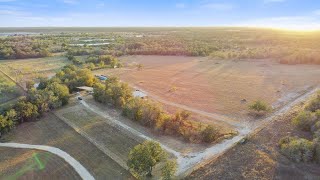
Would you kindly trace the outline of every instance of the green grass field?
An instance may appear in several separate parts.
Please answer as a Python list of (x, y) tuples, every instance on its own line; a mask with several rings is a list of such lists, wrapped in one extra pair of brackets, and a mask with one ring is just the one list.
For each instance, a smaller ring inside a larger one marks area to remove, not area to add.
[[(117, 163), (107, 156), (94, 145), (88, 141), (83, 137), (54, 115), (50, 113), (38, 121), (27, 123), (22, 124), (9, 133), (4, 137), (4, 141), (19, 143), (31, 144), (40, 145), (46, 145), (56, 147), (66, 152), (81, 163), (96, 179), (131, 179), (131, 174), (120, 166)], [(64, 167), (63, 164), (56, 164), (57, 167)], [(66, 177), (70, 177), (67, 174)]]
[(20, 89), (16, 86), (16, 84), (2, 74), (0, 72), (0, 105), (6, 103), (15, 99), (21, 95), (22, 94)]
[(46, 152), (35, 150), (20, 149), (10, 148), (5, 148), (1, 147), (0, 150), (0, 179), (63, 179), (74, 180), (81, 179), (77, 173), (69, 164), (59, 157), (53, 154)]
[(126, 162), (130, 150), (136, 145), (140, 143), (139, 138), (135, 137), (127, 132), (124, 132), (113, 126), (107, 123), (108, 120), (95, 113), (90, 111), (86, 109), (80, 105), (78, 105), (65, 109), (58, 113), (72, 123), (76, 125), (79, 129), (83, 131), (87, 134), (98, 143), (102, 146), (106, 148), (119, 158), (124, 162)]

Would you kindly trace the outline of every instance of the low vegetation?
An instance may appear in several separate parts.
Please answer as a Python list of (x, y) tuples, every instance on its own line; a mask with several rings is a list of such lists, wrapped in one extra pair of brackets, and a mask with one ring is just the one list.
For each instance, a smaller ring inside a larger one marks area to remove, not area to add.
[(17, 88), (15, 83), (9, 80), (0, 74), (3, 77), (0, 77), (0, 103), (3, 103), (16, 97), (19, 96), (20, 93)]
[(255, 115), (263, 115), (269, 111), (271, 110), (271, 106), (270, 108), (269, 105), (263, 101), (259, 100), (256, 101), (252, 103), (248, 106), (249, 110), (253, 111)]
[(292, 123), (298, 128), (304, 131), (309, 132), (313, 135), (313, 139), (309, 140), (304, 138), (294, 137), (290, 137), (290, 136), (282, 138), (279, 143), (280, 151), (286, 156), (296, 162), (316, 162), (320, 164), (320, 108), (316, 108), (318, 103), (320, 102), (320, 96), (318, 91), (318, 95), (314, 98), (306, 105), (305, 110), (301, 112), (294, 118), (293, 117)]
[(179, 111), (172, 115), (165, 112), (159, 104), (151, 101), (139, 98), (134, 98), (132, 94), (133, 90), (129, 87), (127, 83), (120, 82), (116, 77), (111, 77), (104, 83), (106, 84), (97, 83), (94, 88), (94, 93), (93, 95), (95, 100), (101, 103), (108, 104), (120, 109), (123, 115), (134, 121), (151, 128), (158, 132), (168, 135), (174, 135), (182, 137), (187, 141), (196, 142), (204, 142), (211, 143), (215, 141), (220, 137), (223, 136), (218, 129), (211, 126), (204, 126), (189, 119), (191, 114), (187, 111)]

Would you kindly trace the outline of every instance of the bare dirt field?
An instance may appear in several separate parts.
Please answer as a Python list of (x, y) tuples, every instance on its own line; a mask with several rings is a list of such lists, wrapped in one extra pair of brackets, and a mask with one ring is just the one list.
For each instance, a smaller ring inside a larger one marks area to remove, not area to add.
[[(278, 109), (314, 87), (320, 83), (320, 66), (314, 65), (284, 65), (272, 60), (212, 60), (207, 58), (191, 57), (161, 56), (129, 56), (120, 58), (127, 67), (122, 69), (100, 70), (95, 72), (95, 74), (117, 75), (124, 81), (147, 92), (151, 96), (159, 97), (164, 100), (188, 106), (202, 111), (224, 115), (239, 121), (250, 119), (247, 110), (247, 104), (255, 100), (261, 99), (267, 102), (275, 108)], [(137, 64), (144, 64), (143, 69), (139, 71), (135, 66)], [(245, 102), (240, 101), (245, 99)]]
[(5, 140), (9, 142), (22, 143), (29, 144), (42, 145), (46, 145), (58, 148), (66, 152), (81, 163), (96, 179), (130, 179), (131, 175), (128, 171), (124, 169), (109, 157), (106, 155), (93, 144), (88, 141), (83, 137), (54, 115), (50, 113), (40, 120), (35, 122), (25, 123), (19, 126), (14, 130), (5, 136)]
[(311, 179), (318, 180), (320, 176), (320, 166), (312, 163), (295, 163), (279, 153), (278, 143), (281, 138), (288, 135), (302, 137), (308, 139), (312, 139), (311, 133), (303, 132), (294, 127), (291, 122), (292, 118), (296, 116), (303, 104), (299, 104), (290, 111), (284, 115), (279, 117), (278, 119), (256, 134), (250, 137), (245, 144), (236, 146), (217, 159), (195, 171), (185, 179), (228, 179), (298, 179)]
[(11, 148), (7, 148), (1, 147), (0, 150), (0, 179), (32, 179), (36, 180), (45, 179), (65, 179), (72, 180), (81, 179), (77, 172), (67, 163), (59, 157), (50, 153), (36, 150), (28, 150)]

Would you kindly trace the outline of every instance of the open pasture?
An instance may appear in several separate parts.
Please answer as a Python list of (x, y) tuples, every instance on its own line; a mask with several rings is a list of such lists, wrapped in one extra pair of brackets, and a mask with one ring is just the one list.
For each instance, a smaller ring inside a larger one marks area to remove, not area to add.
[(25, 86), (25, 82), (29, 80), (33, 80), (39, 77), (40, 76), (45, 77), (49, 77), (53, 76), (56, 72), (58, 70), (64, 66), (70, 63), (66, 57), (60, 56), (52, 56), (54, 57), (40, 58), (29, 59), (17, 60), (4, 60), (0, 61), (0, 66), (1, 70), (20, 84)]
[(15, 99), (21, 95), (22, 94), (21, 89), (19, 89), (14, 82), (13, 82), (8, 78), (0, 72), (0, 105), (4, 103), (6, 103)]
[[(194, 57), (158, 56), (128, 56), (120, 58), (127, 68), (112, 70), (101, 70), (94, 73), (98, 74), (113, 75), (118, 76), (124, 81), (142, 90), (146, 91), (151, 98), (158, 100), (172, 102), (205, 112), (224, 115), (240, 121), (245, 120), (250, 120), (247, 108), (248, 104), (258, 99), (265, 101), (272, 106), (276, 110), (284, 106), (306, 92), (320, 84), (320, 66), (316, 65), (289, 65), (279, 64), (277, 61), (269, 59), (261, 60), (213, 60), (208, 58)], [(136, 67), (137, 64), (143, 64), (143, 68), (139, 71)]]

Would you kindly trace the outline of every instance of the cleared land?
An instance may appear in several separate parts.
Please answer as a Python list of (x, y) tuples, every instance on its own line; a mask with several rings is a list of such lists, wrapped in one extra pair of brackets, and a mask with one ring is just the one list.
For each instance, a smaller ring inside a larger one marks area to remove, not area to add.
[(130, 173), (124, 169), (95, 146), (80, 135), (50, 112), (47, 116), (36, 122), (25, 123), (17, 127), (16, 129), (5, 136), (5, 139), (10, 142), (22, 143), (29, 144), (46, 145), (56, 147), (70, 154), (74, 158), (78, 160), (96, 179), (130, 179), (131, 177)]
[(29, 80), (33, 80), (38, 78), (39, 76), (46, 77), (50, 77), (54, 75), (57, 70), (70, 63), (70, 62), (66, 57), (60, 56), (52, 56), (54, 57), (40, 58), (29, 59), (17, 60), (1, 60), (0, 63), (0, 69), (5, 73), (16, 81), (23, 86), (25, 86), (25, 82)]
[(278, 117), (274, 122), (256, 134), (249, 138), (246, 144), (236, 146), (228, 151), (228, 152), (216, 160), (194, 172), (188, 177), (185, 179), (263, 179), (319, 179), (320, 175), (320, 166), (312, 163), (297, 163), (293, 162), (281, 154), (279, 152), (278, 142), (283, 137), (288, 135), (302, 137), (307, 139), (311, 139), (311, 133), (301, 131), (292, 125), (291, 121), (301, 109), (302, 104), (299, 104), (283, 116)]
[[(302, 94), (313, 88), (320, 83), (320, 66), (314, 65), (284, 65), (272, 60), (212, 60), (207, 58), (191, 57), (159, 56), (129, 56), (121, 58), (128, 68), (113, 70), (102, 70), (95, 72), (96, 74), (117, 75), (123, 80), (145, 91), (152, 97), (153, 95), (159, 97), (164, 100), (188, 106), (202, 111), (224, 115), (235, 119), (238, 121), (249, 120), (247, 105), (254, 100), (261, 99), (274, 106), (274, 108), (279, 109)], [(137, 64), (143, 64), (144, 68), (140, 71), (134, 66)]]
[(81, 179), (79, 175), (75, 172), (71, 166), (62, 159), (57, 156), (50, 153), (36, 150), (29, 150), (10, 148), (5, 148), (1, 147), (0, 150), (0, 179), (71, 179), (69, 180), (77, 179)]

